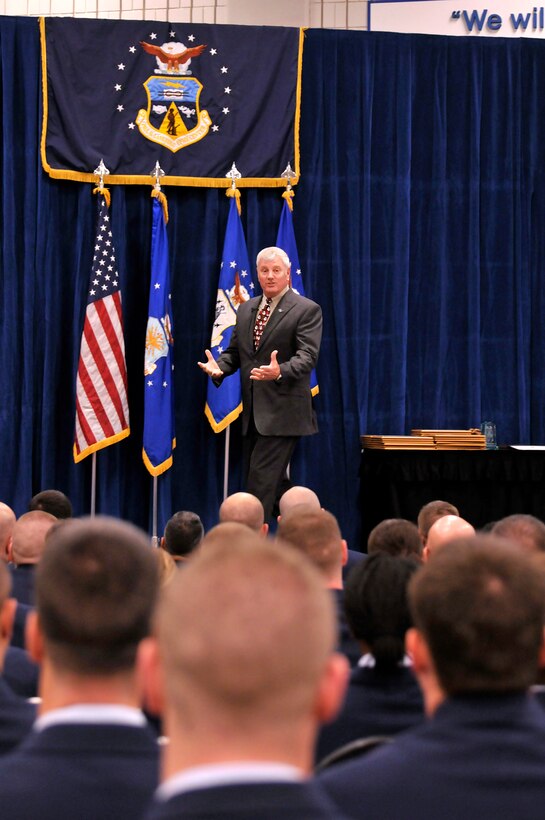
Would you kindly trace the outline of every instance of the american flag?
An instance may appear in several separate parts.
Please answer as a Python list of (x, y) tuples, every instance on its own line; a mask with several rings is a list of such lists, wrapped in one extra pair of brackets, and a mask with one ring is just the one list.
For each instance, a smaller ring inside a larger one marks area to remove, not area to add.
[(88, 290), (86, 311), (81, 343), (76, 386), (76, 415), (74, 449), (74, 459), (77, 463), (90, 454), (128, 436), (130, 431), (127, 395), (127, 382), (120, 286), (107, 202), (100, 193), (93, 261)]

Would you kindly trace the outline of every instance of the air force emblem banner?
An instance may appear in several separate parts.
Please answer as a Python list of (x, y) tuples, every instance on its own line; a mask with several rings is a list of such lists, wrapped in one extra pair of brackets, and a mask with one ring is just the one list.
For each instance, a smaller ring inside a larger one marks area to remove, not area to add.
[(110, 172), (107, 184), (149, 184), (151, 170), (158, 160), (165, 173), (164, 184), (222, 187), (231, 183), (224, 177), (234, 161), (242, 175), (239, 186), (285, 186), (280, 174), (290, 162), (299, 176), (299, 118), (303, 33), (294, 28), (61, 18), (41, 18), (41, 36), (44, 114), (41, 150), (43, 168), (54, 178), (95, 182), (93, 170), (102, 157)]

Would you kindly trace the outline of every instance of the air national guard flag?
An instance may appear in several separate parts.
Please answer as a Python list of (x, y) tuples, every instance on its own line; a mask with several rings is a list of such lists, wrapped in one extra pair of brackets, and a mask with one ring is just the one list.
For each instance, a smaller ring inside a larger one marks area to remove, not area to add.
[(40, 19), (41, 35), (44, 115), (41, 149), (43, 167), (52, 177), (95, 182), (92, 172), (101, 156), (110, 171), (109, 184), (149, 184), (149, 169), (158, 161), (165, 173), (164, 184), (227, 187), (226, 174), (235, 159), (242, 176), (239, 186), (280, 186), (285, 184), (278, 171), (295, 158), (295, 173), (299, 175), (299, 131), (303, 38), (302, 29), (282, 27), (217, 25), (175, 22), (83, 19), (52, 17)]
[[(285, 195), (283, 208), (281, 214), (276, 245), (287, 253), (291, 263), (291, 286), (293, 290), (301, 296), (305, 296), (301, 268), (298, 255), (293, 224), (293, 218), (291, 198)], [(319, 388), (315, 371), (313, 369), (310, 379), (311, 392), (313, 396), (318, 394)]]
[(174, 426), (172, 350), (173, 346), (168, 242), (163, 205), (154, 197), (151, 244), (151, 270), (148, 321), (146, 333), (144, 377), (144, 421), (143, 460), (149, 472), (155, 476), (164, 473), (172, 464), (172, 452), (176, 445)]
[[(228, 347), (236, 320), (236, 315), (239, 305), (254, 295), (254, 288), (243, 229), (235, 198), (230, 198), (230, 207), (224, 243), (217, 296), (214, 322), (212, 330), (210, 348), (215, 360)], [(205, 413), (214, 431), (218, 434), (240, 415), (242, 408), (240, 375), (236, 373), (225, 378), (217, 389), (208, 379), (207, 398)]]
[(99, 191), (98, 211), (93, 260), (87, 295), (87, 301), (76, 382), (76, 409), (75, 432), (73, 451), (74, 461), (78, 462), (87, 456), (128, 436), (130, 432), (127, 396), (127, 381), (120, 285), (108, 208), (104, 194)]

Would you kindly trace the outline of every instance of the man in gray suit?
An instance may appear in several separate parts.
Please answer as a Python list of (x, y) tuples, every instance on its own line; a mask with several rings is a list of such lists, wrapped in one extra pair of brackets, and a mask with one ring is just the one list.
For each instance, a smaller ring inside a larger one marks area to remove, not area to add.
[(317, 362), (322, 332), (322, 313), (318, 304), (295, 293), (290, 287), (290, 260), (281, 248), (272, 247), (261, 250), (257, 258), (257, 273), (263, 294), (239, 305), (236, 323), (229, 346), (215, 362), (211, 351), (206, 351), (207, 361), (198, 364), (218, 385), (227, 376), (240, 369), (243, 404), (242, 426), (245, 439), (246, 489), (263, 502), (266, 522), (270, 520), (279, 488), (299, 437), (317, 432), (317, 424), (310, 389), (310, 375)]

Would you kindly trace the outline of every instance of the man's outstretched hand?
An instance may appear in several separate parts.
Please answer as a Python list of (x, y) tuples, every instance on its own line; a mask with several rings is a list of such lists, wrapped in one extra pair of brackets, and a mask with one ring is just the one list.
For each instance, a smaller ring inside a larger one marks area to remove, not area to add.
[(210, 350), (206, 349), (205, 353), (207, 361), (205, 362), (198, 362), (198, 366), (209, 376), (213, 378), (217, 378), (222, 376), (223, 372), (218, 366)]
[(261, 367), (252, 369), (250, 373), (250, 379), (259, 381), (270, 380), (276, 380), (280, 374), (280, 367), (277, 361), (277, 349), (271, 353), (270, 364), (261, 366)]

